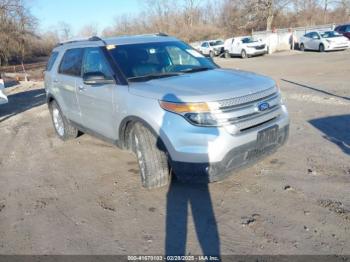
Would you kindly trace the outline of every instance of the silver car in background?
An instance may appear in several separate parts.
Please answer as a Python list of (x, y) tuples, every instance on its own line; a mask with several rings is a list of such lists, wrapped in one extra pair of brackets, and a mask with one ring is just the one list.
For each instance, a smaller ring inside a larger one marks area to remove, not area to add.
[(306, 34), (300, 38), (299, 42), (299, 46), (301, 51), (308, 50), (315, 50), (321, 52), (335, 50), (344, 50), (350, 47), (350, 43), (349, 39), (335, 31), (330, 31), (320, 32), (314, 31)]
[(65, 140), (77, 137), (79, 131), (90, 134), (135, 153), (139, 163), (142, 185), (147, 188), (154, 188), (166, 185), (172, 173), (181, 181), (202, 182), (210, 182), (220, 180), (234, 171), (251, 164), (272, 153), (286, 142), (289, 130), (289, 119), (287, 109), (282, 100), (280, 91), (275, 82), (270, 78), (252, 73), (237, 70), (223, 69), (185, 43), (175, 38), (163, 35), (143, 35), (102, 39), (94, 37), (84, 41), (68, 42), (60, 45), (53, 50), (45, 75), (45, 86), (47, 94), (47, 100), (56, 132), (61, 139)]
[(206, 56), (213, 57), (221, 55), (224, 51), (224, 41), (219, 39), (220, 40), (209, 40), (201, 42), (197, 50), (199, 50), (202, 54)]

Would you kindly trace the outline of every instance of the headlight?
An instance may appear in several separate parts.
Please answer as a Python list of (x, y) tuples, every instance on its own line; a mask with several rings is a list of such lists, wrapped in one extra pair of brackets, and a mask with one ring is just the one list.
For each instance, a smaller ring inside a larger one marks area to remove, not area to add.
[(181, 115), (188, 121), (192, 124), (200, 126), (219, 126), (217, 121), (211, 112), (211, 110), (215, 109), (213, 105), (206, 103), (176, 103), (172, 102), (160, 101), (160, 105), (164, 110), (172, 112)]
[(211, 113), (186, 113), (184, 116), (190, 123), (201, 126), (216, 126), (218, 125), (217, 121), (213, 116)]

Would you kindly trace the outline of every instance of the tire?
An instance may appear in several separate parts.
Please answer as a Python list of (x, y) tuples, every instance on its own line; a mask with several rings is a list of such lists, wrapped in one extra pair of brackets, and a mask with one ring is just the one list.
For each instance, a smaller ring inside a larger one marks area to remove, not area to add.
[(57, 135), (61, 140), (65, 141), (76, 138), (78, 135), (79, 131), (69, 123), (69, 122), (63, 115), (61, 110), (56, 101), (52, 101), (49, 105), (49, 108), (54, 128)]
[(304, 44), (302, 42), (300, 45), (300, 51), (304, 52), (305, 50)]
[(241, 58), (244, 59), (248, 57), (246, 51), (243, 49), (241, 52)]
[(139, 164), (141, 180), (143, 187), (150, 189), (159, 188), (165, 186), (169, 183), (170, 179), (170, 171), (166, 151), (163, 145), (152, 132), (140, 123), (135, 123), (131, 131), (133, 147)]
[(320, 44), (319, 47), (319, 52), (321, 52), (321, 53), (325, 51), (325, 46), (322, 44)]
[(231, 58), (231, 57), (230, 53), (226, 51), (224, 54), (224, 56), (226, 59)]
[(213, 58), (215, 57), (215, 55), (213, 51), (210, 51), (209, 54), (210, 57)]

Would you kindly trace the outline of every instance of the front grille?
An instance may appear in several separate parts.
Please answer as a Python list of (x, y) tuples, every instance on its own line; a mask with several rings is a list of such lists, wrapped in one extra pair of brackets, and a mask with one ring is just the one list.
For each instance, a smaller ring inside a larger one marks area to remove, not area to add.
[(260, 46), (255, 46), (256, 51), (257, 50), (261, 50), (265, 48), (265, 45), (258, 45)]
[[(245, 132), (253, 128), (256, 128), (278, 118), (281, 114), (281, 98), (279, 93), (275, 87), (257, 93), (218, 102), (220, 108), (215, 113), (217, 121), (228, 129), (230, 133), (237, 134)], [(263, 111), (258, 111), (258, 105), (263, 102), (267, 102), (269, 104), (269, 108)]]
[(275, 87), (273, 87), (266, 90), (256, 93), (248, 95), (230, 99), (226, 100), (219, 101), (220, 108), (225, 109), (223, 108), (231, 107), (248, 103), (267, 97), (277, 92)]

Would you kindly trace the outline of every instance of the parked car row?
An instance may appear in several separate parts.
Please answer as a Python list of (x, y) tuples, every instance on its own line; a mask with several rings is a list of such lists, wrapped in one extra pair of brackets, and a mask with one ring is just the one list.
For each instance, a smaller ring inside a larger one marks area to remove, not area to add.
[(250, 36), (242, 36), (240, 37), (236, 37), (230, 38), (224, 41), (219, 39), (220, 40), (208, 40), (200, 42), (193, 43), (192, 46), (199, 51), (202, 55), (211, 57), (220, 56), (224, 55), (225, 58), (229, 58), (235, 56), (241, 57), (242, 58), (246, 58), (258, 55), (262, 55), (267, 54), (269, 50), (267, 44), (260, 39), (256, 39)]
[[(203, 55), (212, 57), (219, 56), (223, 56), (226, 58), (230, 58), (234, 56), (245, 58), (260, 55), (264, 55), (269, 53), (269, 45), (260, 39), (257, 39), (251, 36), (243, 36), (239, 37), (235, 37), (227, 39), (224, 41), (220, 39), (216, 40), (208, 40), (194, 43), (191, 45)], [(321, 52), (335, 50), (344, 50), (350, 48), (350, 24), (336, 26), (334, 31), (312, 31), (308, 32), (297, 41), (295, 42), (301, 51), (308, 50), (316, 50)], [(293, 41), (293, 47), (294, 45), (294, 39)]]

